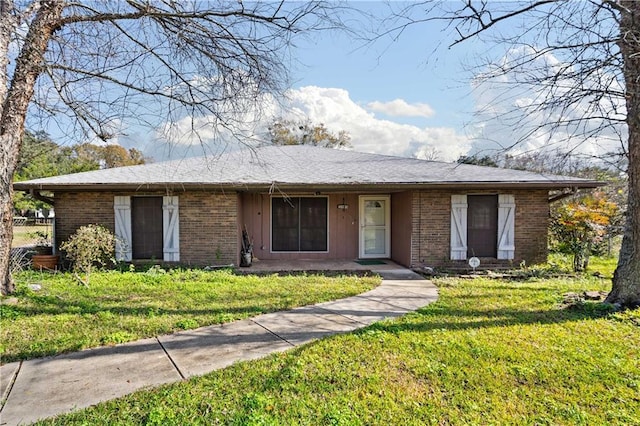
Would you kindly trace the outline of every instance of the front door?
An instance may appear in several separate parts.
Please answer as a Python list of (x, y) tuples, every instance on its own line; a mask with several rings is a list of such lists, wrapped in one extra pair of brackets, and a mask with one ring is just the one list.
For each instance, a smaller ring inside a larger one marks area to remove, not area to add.
[(497, 257), (497, 229), (498, 207), (498, 195), (469, 195), (467, 198), (468, 207), (467, 214), (467, 237), (468, 257), (488, 257), (493, 258)]
[(386, 258), (390, 257), (390, 196), (360, 196), (360, 233), (359, 258)]

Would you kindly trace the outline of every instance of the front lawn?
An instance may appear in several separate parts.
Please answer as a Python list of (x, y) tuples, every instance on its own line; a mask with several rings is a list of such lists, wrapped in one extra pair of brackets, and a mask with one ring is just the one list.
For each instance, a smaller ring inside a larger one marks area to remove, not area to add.
[[(180, 330), (233, 321), (265, 313), (346, 297), (364, 292), (379, 284), (380, 278), (346, 276), (342, 277), (306, 276), (238, 276), (228, 271), (177, 270), (167, 271), (152, 267), (148, 272), (111, 272), (93, 273), (89, 288), (78, 285), (76, 280), (68, 273), (51, 274), (47, 273), (25, 272), (16, 275), (17, 293), (0, 305), (0, 355), (3, 363), (62, 353), (86, 348), (120, 343)], [(41, 286), (41, 290), (33, 291), (28, 287), (34, 284)]]
[(19, 247), (31, 245), (35, 245), (38, 239), (37, 233), (49, 235), (53, 234), (51, 225), (45, 224), (36, 224), (32, 225), (13, 226), (13, 232), (12, 247)]
[(380, 322), (353, 333), (337, 335), (289, 352), (276, 354), (261, 360), (240, 363), (202, 377), (152, 390), (143, 391), (40, 424), (232, 424), (421, 425), (498, 424), (548, 425), (552, 424), (619, 425), (640, 425), (640, 311), (613, 314), (606, 305), (588, 302), (568, 307), (563, 304), (563, 293), (610, 289), (609, 270), (605, 280), (588, 274), (575, 278), (532, 279), (516, 281), (494, 278), (442, 278), (435, 281), (440, 289), (439, 301), (400, 319)]

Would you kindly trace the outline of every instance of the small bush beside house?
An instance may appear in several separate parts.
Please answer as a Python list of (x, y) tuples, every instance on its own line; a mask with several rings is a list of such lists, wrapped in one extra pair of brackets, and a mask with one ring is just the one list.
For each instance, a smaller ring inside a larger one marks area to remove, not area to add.
[[(97, 267), (105, 267), (115, 262), (115, 254), (116, 238), (110, 231), (101, 225), (92, 224), (81, 227), (65, 242), (60, 247), (68, 259), (72, 261), (72, 267), (76, 277), (83, 285), (88, 286), (92, 270)], [(84, 278), (80, 277), (78, 273), (84, 274)]]

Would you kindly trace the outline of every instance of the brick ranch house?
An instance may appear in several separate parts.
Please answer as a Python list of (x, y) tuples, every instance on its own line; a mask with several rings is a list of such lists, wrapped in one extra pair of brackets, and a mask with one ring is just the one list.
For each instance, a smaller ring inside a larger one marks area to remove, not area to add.
[(453, 266), (474, 255), (491, 264), (543, 263), (547, 256), (547, 233), (550, 202), (568, 192), (601, 186), (600, 182), (576, 178), (470, 165), (420, 160), (306, 146), (270, 147), (229, 152), (217, 157), (198, 158), (94, 171), (13, 183), (16, 190), (29, 191), (39, 198), (41, 191), (52, 192), (56, 212), (55, 227), (56, 247), (82, 225), (98, 223), (113, 231), (124, 243), (117, 248), (117, 258), (126, 261), (148, 259), (198, 266), (239, 263), (244, 228), (253, 242), (253, 255), (259, 259), (289, 260), (298, 259), (349, 259), (385, 258), (406, 266)]

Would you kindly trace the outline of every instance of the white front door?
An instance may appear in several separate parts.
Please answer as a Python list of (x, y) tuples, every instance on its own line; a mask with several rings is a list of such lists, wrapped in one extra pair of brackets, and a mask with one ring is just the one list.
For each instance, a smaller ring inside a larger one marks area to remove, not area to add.
[(390, 196), (360, 196), (359, 201), (360, 215), (360, 237), (359, 258), (386, 258), (390, 257)]

